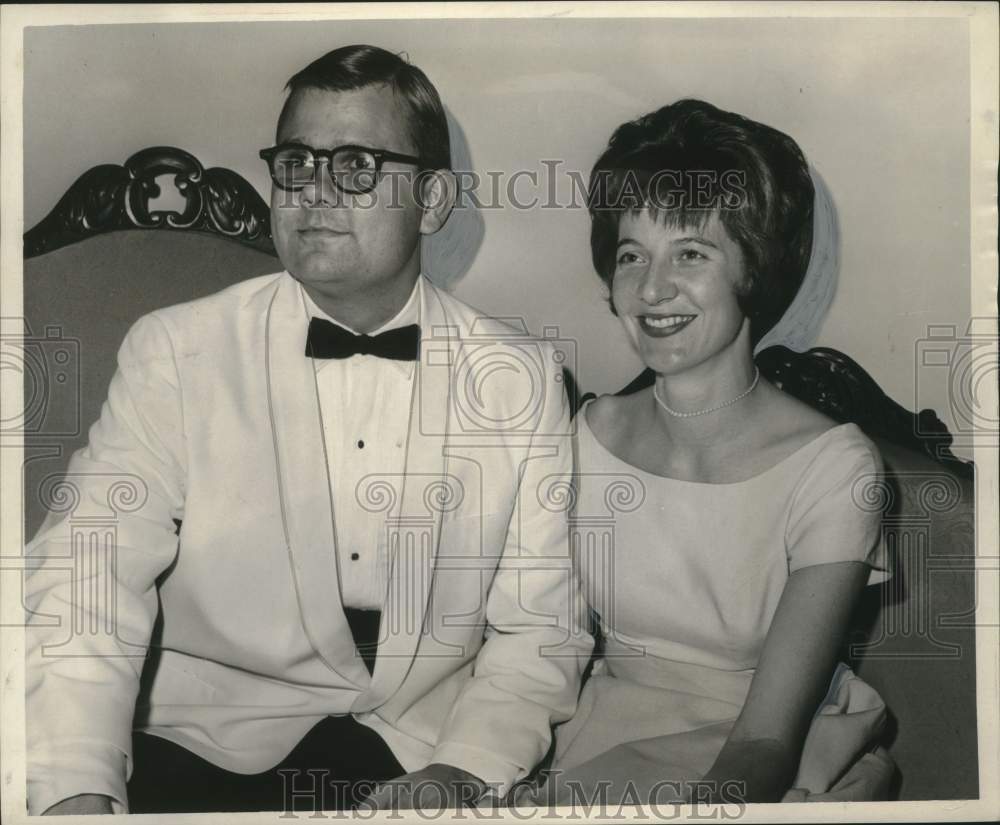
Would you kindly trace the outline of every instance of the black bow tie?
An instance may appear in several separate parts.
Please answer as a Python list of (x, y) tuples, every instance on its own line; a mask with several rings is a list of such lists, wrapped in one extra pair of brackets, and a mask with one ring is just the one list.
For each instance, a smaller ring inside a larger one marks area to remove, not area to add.
[(307, 357), (322, 359), (345, 359), (358, 354), (403, 361), (415, 361), (418, 356), (420, 329), (416, 324), (389, 330), (374, 336), (364, 335), (357, 335), (325, 319), (312, 317), (309, 325), (305, 351)]

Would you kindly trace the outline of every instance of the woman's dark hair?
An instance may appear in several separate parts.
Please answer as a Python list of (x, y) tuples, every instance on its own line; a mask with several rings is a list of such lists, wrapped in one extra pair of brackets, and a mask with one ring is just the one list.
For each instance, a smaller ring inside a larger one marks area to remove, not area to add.
[(444, 109), (437, 91), (424, 72), (401, 57), (378, 47), (363, 45), (352, 45), (336, 49), (319, 58), (294, 75), (285, 86), (289, 93), (278, 121), (279, 132), (287, 114), (289, 104), (296, 92), (303, 89), (319, 89), (338, 92), (355, 90), (374, 85), (385, 85), (404, 99), (410, 111), (409, 126), (411, 139), (425, 169), (450, 169), (451, 161), (448, 124)]
[(812, 244), (814, 189), (806, 161), (797, 144), (788, 136), (772, 128), (698, 100), (683, 99), (617, 128), (591, 173), (588, 201), (592, 221), (591, 244), (594, 267), (610, 289), (615, 270), (619, 223), (624, 213), (644, 210), (670, 225), (700, 227), (715, 213), (728, 234), (741, 248), (746, 266), (746, 280), (737, 296), (742, 310), (751, 319), (751, 337), (755, 344), (782, 316), (799, 290), (808, 265)]

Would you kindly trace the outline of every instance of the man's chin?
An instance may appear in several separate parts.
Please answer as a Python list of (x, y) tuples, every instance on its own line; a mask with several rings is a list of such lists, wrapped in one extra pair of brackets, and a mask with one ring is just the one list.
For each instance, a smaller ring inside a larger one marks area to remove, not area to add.
[(349, 268), (345, 268), (341, 261), (335, 265), (329, 261), (305, 259), (293, 267), (288, 267), (289, 273), (298, 281), (307, 286), (314, 285), (318, 286), (327, 285), (348, 284), (357, 278), (357, 271)]

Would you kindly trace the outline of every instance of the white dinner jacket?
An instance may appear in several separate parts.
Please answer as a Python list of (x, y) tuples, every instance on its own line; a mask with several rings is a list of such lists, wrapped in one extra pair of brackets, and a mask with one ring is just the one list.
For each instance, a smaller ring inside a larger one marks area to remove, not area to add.
[(374, 675), (370, 677), (354, 646), (339, 597), (334, 521), (313, 366), (303, 354), (307, 324), (297, 283), (286, 272), (245, 281), (207, 298), (153, 312), (138, 321), (126, 337), (100, 420), (92, 427), (88, 446), (73, 456), (58, 504), (27, 549), (40, 567), (28, 580), (27, 717), (29, 808), (34, 814), (75, 792), (106, 793), (123, 804), (134, 727), (169, 739), (231, 771), (253, 773), (277, 764), (320, 717), (351, 712), (383, 736), (407, 771), (438, 761), (461, 767), (502, 788), (525, 774), (546, 754), (552, 724), (570, 717), (592, 641), (583, 630), (583, 603), (569, 557), (564, 494), (572, 468), (567, 404), (554, 348), (486, 317), (425, 282), (421, 312), (422, 341), (411, 407), (404, 478), (373, 478), (355, 495), (390, 531), (393, 559)]

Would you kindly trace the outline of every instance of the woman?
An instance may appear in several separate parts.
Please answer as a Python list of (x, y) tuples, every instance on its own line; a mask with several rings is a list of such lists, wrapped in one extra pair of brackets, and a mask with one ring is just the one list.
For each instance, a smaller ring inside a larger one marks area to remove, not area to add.
[[(696, 100), (682, 100), (620, 127), (594, 168), (590, 186), (593, 260), (631, 344), (655, 377), (654, 385), (631, 395), (601, 397), (580, 411), (577, 526), (606, 507), (610, 483), (630, 483), (635, 500), (615, 517), (612, 558), (581, 557), (582, 576), (605, 640), (604, 655), (583, 690), (577, 715), (558, 730), (555, 758), (543, 796), (548, 803), (572, 801), (574, 779), (589, 800), (603, 788), (613, 803), (700, 799), (760, 801), (870, 797), (883, 791), (892, 767), (882, 753), (868, 755), (885, 713), (878, 695), (835, 660), (854, 606), (866, 582), (884, 579), (878, 516), (856, 505), (859, 488), (882, 469), (878, 451), (854, 424), (841, 425), (773, 387), (753, 365), (753, 346), (782, 316), (802, 283), (811, 250), (814, 191), (807, 165), (796, 143), (778, 131)], [(839, 780), (838, 796), (822, 794)]]

